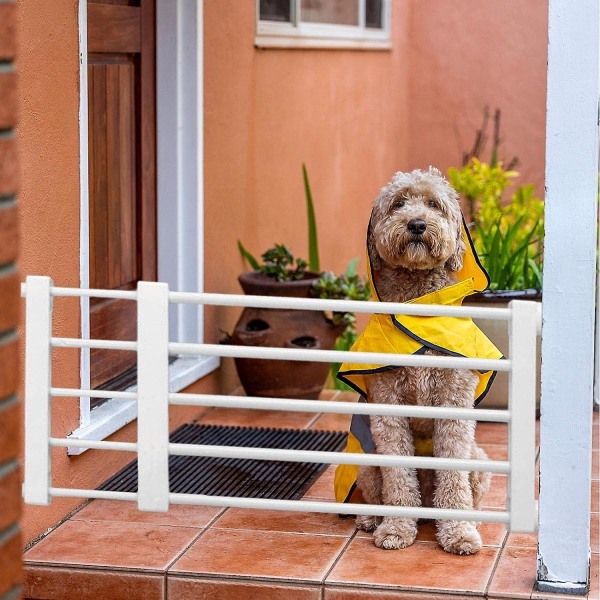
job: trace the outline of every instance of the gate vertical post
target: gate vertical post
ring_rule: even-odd
[[[50,504],[51,472],[51,450],[50,446],[51,426],[51,348],[52,326],[52,298],[51,293],[52,281],[49,277],[35,276],[27,276],[25,285],[26,303],[25,395],[25,462],[24,499],[27,504],[46,505]]]
[[[138,414],[138,508],[143,511],[167,511],[169,507],[168,426],[169,365],[168,356],[169,332],[168,320],[169,289],[166,283],[139,282],[137,287],[138,317],[138,344],[137,357],[138,383],[137,392]]]
[[[531,532],[537,530],[537,504],[535,498],[535,471],[536,453],[535,430],[536,378],[536,364],[538,309],[536,302],[510,301],[511,316],[509,338],[510,342],[509,355],[512,366],[509,376],[509,406],[510,416],[508,449],[509,453],[510,469],[508,490],[509,495],[510,531]]]

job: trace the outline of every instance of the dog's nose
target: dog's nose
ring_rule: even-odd
[[[412,219],[407,223],[408,230],[412,233],[416,235],[422,235],[425,231],[427,226],[425,221],[421,219]]]

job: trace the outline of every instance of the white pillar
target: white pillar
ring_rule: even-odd
[[[546,153],[546,234],[543,297],[540,482],[537,585],[540,590],[586,594],[589,579],[590,525],[590,507],[596,263],[598,160],[598,83],[600,15],[598,0],[549,0],[549,37]]]

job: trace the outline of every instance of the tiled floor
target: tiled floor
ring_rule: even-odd
[[[569,596],[545,595],[534,591],[537,535],[533,534],[507,534],[503,524],[481,524],[484,547],[476,556],[464,557],[447,554],[436,544],[434,524],[420,524],[417,542],[405,550],[385,551],[374,547],[370,534],[355,531],[352,519],[340,519],[337,515],[175,506],[167,513],[141,513],[132,504],[97,500],[88,504],[26,553],[26,598],[54,600],[193,600],[274,600],[461,600],[483,598],[565,599]],[[348,417],[302,413],[289,414],[266,411],[208,409],[198,420],[203,423],[325,429],[346,429]],[[506,460],[506,426],[484,423],[478,425],[477,438],[492,459]],[[591,598],[598,598],[598,479],[593,483],[592,522],[593,565]],[[333,467],[329,467],[304,497],[332,502]],[[506,476],[495,475],[483,507],[498,510],[505,506]],[[354,395],[328,393],[331,400],[350,400]],[[598,419],[596,413],[594,444],[598,454]]]

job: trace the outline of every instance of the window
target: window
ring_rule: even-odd
[[[391,0],[257,0],[257,23],[255,44],[259,47],[378,49],[387,49],[391,48],[390,27]]]

